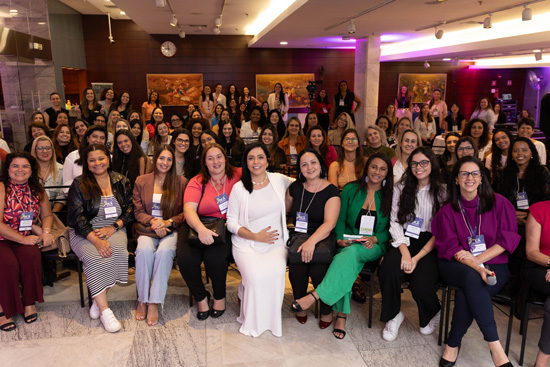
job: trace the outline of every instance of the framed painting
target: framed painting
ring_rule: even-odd
[[[309,81],[314,81],[315,74],[311,73],[309,74],[256,74],[256,98],[262,102],[267,101],[269,94],[273,92],[275,84],[280,83],[283,87],[283,91],[288,94],[289,100],[289,107],[292,108],[308,107],[310,103],[307,88]]]
[[[403,86],[406,86],[411,96],[411,102],[416,104],[427,103],[432,97],[434,89],[441,89],[441,99],[445,101],[447,74],[426,74],[422,73],[416,74],[408,74],[404,73],[399,75],[398,90],[398,94]]]
[[[203,74],[146,74],[147,88],[147,96],[152,90],[156,90],[159,94],[159,101],[162,106],[186,106],[190,104],[198,104],[200,95],[203,87]]]

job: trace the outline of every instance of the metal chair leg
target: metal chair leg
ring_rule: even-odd
[[[370,273],[369,286],[369,311],[368,324],[368,328],[372,328],[372,317],[373,305],[374,285],[374,273]]]
[[[77,259],[77,269],[79,281],[79,286],[80,298],[81,308],[84,308],[85,306],[84,298],[83,287],[82,280],[83,282],[82,275],[82,268],[80,260]]]
[[[524,309],[524,313],[522,323],[523,321],[522,336],[522,340],[520,354],[519,362],[519,366],[522,366],[523,364],[527,334],[527,330],[529,318],[529,309],[530,307],[529,302],[527,302]]]
[[[443,333],[443,326],[445,311],[446,300],[447,292],[447,288],[445,287],[443,288],[442,289],[442,293],[441,310],[439,324],[438,347],[439,345],[440,347],[442,343]]]
[[[511,301],[509,319],[508,323],[507,336],[505,348],[505,352],[508,357],[509,351],[509,349],[511,341],[511,336],[515,307],[515,299],[513,298],[512,297]]]

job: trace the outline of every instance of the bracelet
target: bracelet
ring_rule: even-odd
[[[44,233],[52,234],[51,233],[51,228],[44,228],[42,229]]]
[[[424,250],[428,255],[429,252],[424,248],[423,247],[420,251]]]
[[[546,267],[546,269],[550,269],[550,256],[547,260]]]

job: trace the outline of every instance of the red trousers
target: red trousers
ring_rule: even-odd
[[[0,303],[6,318],[10,318],[16,313],[24,313],[24,307],[33,305],[37,302],[44,302],[43,295],[43,289],[41,279],[42,274],[41,257],[41,252],[37,246],[23,245],[7,240],[0,240]],[[22,295],[20,292],[19,286],[20,282],[22,286]]]

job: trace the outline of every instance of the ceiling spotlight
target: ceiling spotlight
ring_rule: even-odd
[[[122,15],[123,15],[127,14],[123,11],[120,11],[121,16]]]
[[[492,28],[492,16],[490,13],[489,16],[485,18],[484,22],[483,23],[483,27],[484,29],[488,29]]]
[[[423,64],[425,69],[427,69],[431,66],[430,65],[427,60],[426,62],[425,60],[424,64]]]
[[[534,54],[536,62],[537,61],[541,61],[542,59],[542,50],[538,52],[537,52]]]
[[[221,27],[222,23],[222,20],[221,16],[215,19],[215,26],[217,27]]]
[[[183,39],[183,37],[184,39],[186,35],[184,30],[180,29],[179,32],[179,37]]]
[[[346,41],[351,39],[351,36],[347,35],[344,35],[342,38],[342,40]]]
[[[288,42],[286,41],[281,41],[280,44],[283,45],[288,45]]]
[[[443,58],[443,61],[451,61],[451,58]]]
[[[166,5],[166,0],[156,0],[156,7],[159,8],[164,8]]]
[[[218,27],[214,27],[214,28],[213,30],[216,35],[219,35],[221,31],[220,30]]]
[[[439,27],[435,27],[435,36],[437,40],[438,38],[438,40],[442,38],[444,34],[444,31],[443,30],[438,28]]]
[[[16,9],[11,9],[10,8],[9,13],[13,15],[18,13],[18,10]]]
[[[356,29],[353,19],[350,19],[350,22],[348,26],[348,34],[354,34],[356,31]]]
[[[174,13],[170,22],[170,24],[171,26],[176,27],[178,23],[178,21]]]
[[[527,6],[529,5],[524,5],[524,9],[522,12],[522,21],[531,21],[532,19],[532,10]]]

